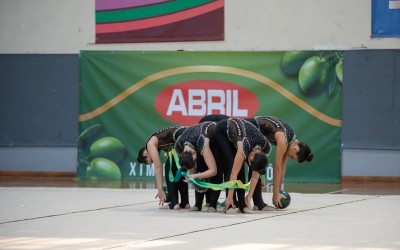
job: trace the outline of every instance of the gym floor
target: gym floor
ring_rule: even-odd
[[[331,250],[358,249],[377,250],[400,249],[400,183],[394,182],[385,183],[377,182],[330,184],[307,184],[287,183],[284,188],[291,193],[292,200],[289,208],[249,214],[223,214],[223,208],[219,207],[217,213],[197,212],[190,212],[184,209],[178,210],[160,209],[155,193],[154,181],[106,182],[96,183],[76,181],[72,178],[0,177],[0,250],[43,249],[59,250],[64,249],[160,249],[166,250],[193,249],[229,250],[250,249],[291,249],[300,250],[327,249]],[[263,197],[266,202],[271,201],[271,194],[267,183]],[[194,204],[194,193],[190,189],[190,203]]]

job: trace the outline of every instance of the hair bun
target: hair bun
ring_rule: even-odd
[[[311,153],[307,156],[306,161],[311,162],[313,158],[313,154]]]

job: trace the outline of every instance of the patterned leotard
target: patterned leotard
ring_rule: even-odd
[[[187,128],[186,126],[171,126],[162,129],[152,134],[152,135],[149,139],[153,136],[157,137],[158,141],[158,148],[157,146],[158,151],[164,150],[162,151],[168,152],[172,150],[174,146],[175,142],[179,137]],[[146,148],[147,150],[147,145]]]
[[[253,118],[256,122],[258,128],[263,135],[266,136],[270,143],[271,143],[276,146],[275,134],[276,132],[281,131],[285,133],[285,137],[288,144],[291,144],[296,138],[295,132],[294,131],[287,123],[280,119],[272,116],[257,116]]]
[[[268,139],[260,132],[258,128],[251,123],[243,119],[237,118],[229,118],[227,122],[227,134],[230,141],[237,147],[237,141],[243,141],[243,151],[246,159],[251,151],[256,148],[260,148],[263,153],[269,154],[271,149]]]
[[[178,139],[175,144],[175,149],[178,154],[182,153],[186,145],[190,147],[198,152],[203,155],[205,139],[206,138],[210,139],[210,141],[214,141],[214,134],[216,123],[208,121],[209,122],[203,122],[191,127],[187,128],[181,135]]]

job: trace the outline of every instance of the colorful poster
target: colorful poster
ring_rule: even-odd
[[[82,51],[80,56],[81,72],[79,129],[80,133],[77,173],[78,178],[99,179],[145,179],[154,178],[154,165],[139,164],[136,160],[138,152],[144,146],[152,133],[171,125],[194,125],[206,114],[226,114],[233,117],[252,117],[258,115],[272,115],[287,121],[294,129],[298,138],[310,145],[314,155],[314,161],[300,164],[289,161],[285,181],[290,182],[340,182],[341,174],[340,156],[341,138],[341,93],[343,60],[341,51],[297,51],[275,52],[176,52],[122,51]],[[273,147],[267,172],[267,178],[272,176],[274,153]]]
[[[400,0],[372,0],[372,37],[376,38],[395,37],[400,37]]]
[[[123,43],[156,42],[191,41],[205,41],[224,40],[224,0],[176,0],[172,1],[168,0],[127,0],[123,1],[107,0],[95,0],[96,12],[96,43],[100,44],[109,43]]]

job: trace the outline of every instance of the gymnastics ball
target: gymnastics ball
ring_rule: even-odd
[[[170,196],[169,195],[169,191],[167,185],[163,185],[163,190],[165,194],[165,202],[167,203],[171,202]]]
[[[191,183],[196,191],[202,193],[206,192],[209,189],[207,188],[202,186],[195,182],[191,182]],[[197,179],[197,181],[204,182],[204,179]]]
[[[200,186],[196,184],[193,184],[194,187],[197,192],[203,193],[207,191],[208,189],[209,188],[205,188]]]
[[[281,198],[280,202],[282,206],[279,206],[280,209],[284,209],[288,207],[289,206],[291,201],[291,197],[290,197],[289,193],[286,192],[282,190],[280,192],[284,197],[285,195],[285,198]]]

